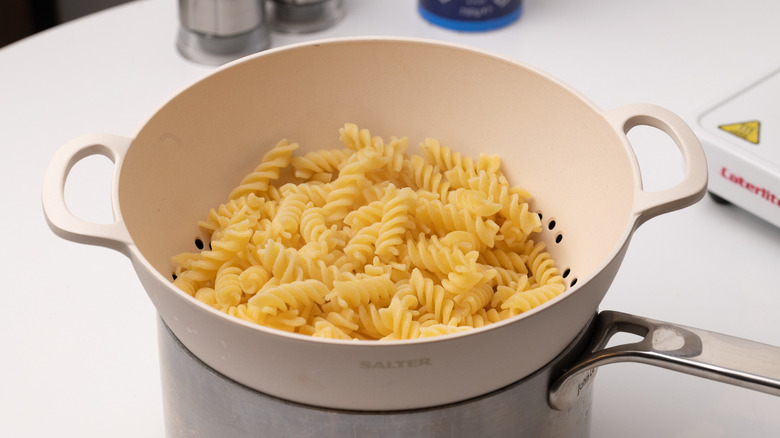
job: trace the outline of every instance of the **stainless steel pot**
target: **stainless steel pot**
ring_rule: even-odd
[[[607,311],[599,314],[585,326],[574,340],[548,364],[518,382],[480,396],[450,404],[422,409],[387,411],[359,411],[324,409],[292,402],[267,395],[236,383],[204,364],[181,344],[161,319],[158,325],[161,377],[167,436],[173,438],[194,436],[236,438],[262,436],[267,438],[286,437],[401,437],[450,438],[484,436],[496,438],[584,438],[590,436],[593,384],[598,365],[630,361],[647,363],[773,394],[780,395],[780,349],[732,337],[616,312]],[[642,341],[626,344],[610,345],[612,337],[621,331],[641,335]]]
[[[510,59],[460,46],[424,40],[385,38],[347,38],[306,43],[263,52],[224,66],[171,98],[147,122],[133,139],[102,134],[83,136],[65,144],[52,159],[43,184],[43,208],[52,230],[65,239],[112,248],[128,255],[157,311],[179,340],[204,363],[235,381],[267,394],[300,403],[339,409],[388,410],[425,408],[472,398],[509,385],[535,372],[563,351],[590,320],[614,278],[635,228],[654,216],[688,206],[703,197],[707,179],[706,160],[695,135],[679,117],[654,105],[632,105],[604,111],[569,87],[535,69]],[[488,151],[502,156],[506,176],[535,195],[534,208],[544,215],[544,230],[540,235],[559,264],[567,273],[568,290],[552,301],[509,320],[460,334],[414,341],[360,342],[326,340],[279,332],[230,317],[190,297],[172,285],[170,256],[190,249],[195,236],[201,234],[196,225],[211,206],[218,205],[258,161],[266,149],[285,136],[303,145],[300,152],[319,148],[348,120],[384,137],[406,135],[414,145],[428,135],[469,156]],[[116,221],[111,224],[86,223],[69,213],[62,194],[69,169],[81,159],[92,154],[104,154],[114,161],[113,205]],[[638,124],[663,130],[680,149],[687,169],[681,182],[666,190],[651,193],[642,189],[639,166],[625,134]]]
[[[467,400],[429,408],[394,411],[362,411],[325,409],[292,402],[264,394],[232,381],[204,364],[181,344],[160,319],[158,331],[163,402],[167,438],[211,437],[230,438],[309,438],[320,437],[443,438],[467,438],[480,437],[503,438],[587,438],[590,434],[592,387],[582,388],[578,397],[564,410],[553,409],[547,402],[548,389],[552,380],[583,352],[588,343],[593,324],[589,324],[570,345],[548,364],[521,380],[498,390]]]

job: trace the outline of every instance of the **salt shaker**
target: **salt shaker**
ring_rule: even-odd
[[[179,0],[179,12],[180,26],[177,39],[177,49],[186,58],[199,63],[209,65],[219,65],[268,48],[270,44],[270,33],[266,18],[263,0]]]

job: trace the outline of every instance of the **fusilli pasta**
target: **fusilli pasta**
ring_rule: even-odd
[[[259,165],[229,194],[227,202],[211,209],[199,224],[211,241],[197,252],[179,253],[172,258],[175,285],[196,299],[237,318],[281,330],[324,338],[370,340],[404,339],[444,335],[491,324],[540,306],[565,291],[565,283],[543,242],[533,239],[541,229],[541,219],[530,207],[531,195],[520,186],[511,186],[502,172],[499,156],[482,154],[474,161],[430,138],[420,144],[422,155],[408,153],[408,139],[392,137],[388,142],[348,122],[338,132],[342,146],[294,156],[299,144],[280,141],[264,155]]]

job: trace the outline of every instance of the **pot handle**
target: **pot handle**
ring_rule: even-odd
[[[54,233],[65,239],[80,243],[104,246],[126,254],[132,240],[121,216],[117,197],[119,170],[132,139],[108,134],[88,134],[74,139],[63,145],[52,158],[45,173],[42,188],[42,206],[48,224]],[[81,160],[91,155],[102,155],[110,159],[114,164],[112,184],[112,208],[115,222],[108,224],[92,223],[75,217],[67,207],[64,194],[66,180],[73,166]]]
[[[680,209],[693,204],[701,199],[706,192],[708,179],[708,172],[705,154],[697,137],[688,125],[678,116],[672,112],[662,107],[650,104],[632,104],[606,111],[606,116],[610,120],[626,134],[634,127],[642,125],[656,128],[664,132],[675,142],[683,157],[685,164],[685,175],[679,183],[668,189],[660,191],[648,192],[641,189],[641,177],[635,199],[633,209],[638,218],[638,225],[658,215]],[[640,167],[631,148],[632,158],[637,171]]]
[[[613,311],[604,311],[599,314],[590,345],[584,354],[560,377],[552,385],[549,394],[549,403],[554,409],[565,410],[572,405],[584,388],[591,384],[593,376],[599,366],[618,362],[635,362],[653,365],[721,382],[780,396],[780,347],[773,346],[700,329],[683,326]],[[606,348],[611,338],[622,331],[644,337],[640,341]]]

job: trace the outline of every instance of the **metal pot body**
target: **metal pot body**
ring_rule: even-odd
[[[352,411],[325,409],[299,404],[264,394],[230,380],[206,365],[188,351],[160,318],[158,325],[161,376],[167,438],[182,438],[195,436],[233,438],[339,437],[428,438],[488,437],[499,438],[586,438],[590,436],[592,386],[585,387],[574,403],[565,410],[552,409],[547,402],[548,387],[553,380],[582,353],[588,342],[590,328],[586,327],[574,341],[550,363],[520,381],[485,395],[461,402],[424,409],[399,411]]]
[[[157,311],[179,340],[199,359],[228,378],[266,394],[304,404],[338,409],[401,410],[439,406],[476,397],[517,382],[546,365],[569,345],[593,315],[616,274],[634,229],[654,216],[688,206],[703,196],[707,181],[706,162],[697,138],[679,117],[654,105],[630,105],[605,112],[565,84],[531,67],[504,57],[456,45],[413,39],[377,38],[349,38],[312,42],[267,51],[224,66],[171,98],[151,117],[134,138],[99,135],[80,137],[63,146],[53,159],[44,181],[43,206],[51,228],[65,239],[111,247],[128,255]],[[283,137],[301,144],[300,153],[330,147],[344,122],[353,122],[382,137],[407,136],[413,146],[430,136],[469,157],[491,152],[501,156],[506,177],[534,195],[533,209],[543,214],[543,231],[538,235],[567,276],[568,290],[554,300],[509,320],[454,335],[411,341],[361,342],[326,340],[280,332],[233,318],[195,300],[172,285],[170,256],[193,249],[194,237],[204,235],[197,225],[210,208],[220,204],[245,175],[254,169],[266,150]],[[106,225],[86,223],[70,215],[61,194],[68,170],[83,156],[104,154],[116,162],[113,194],[116,223]],[[625,132],[637,124],[661,128],[680,149],[687,171],[680,184],[660,192],[643,191],[639,167]]]

